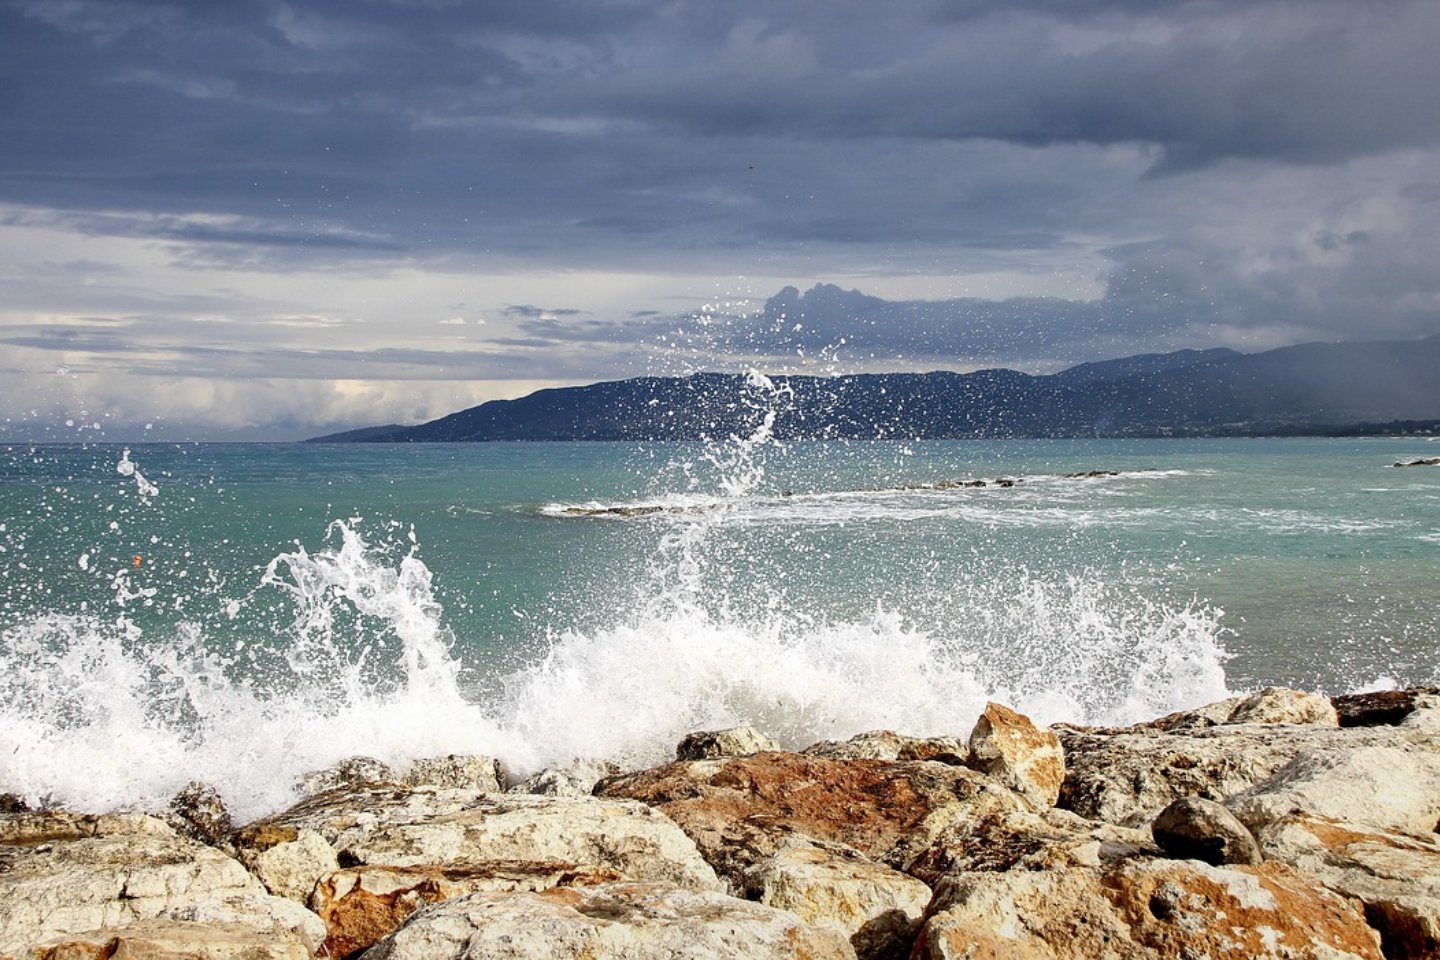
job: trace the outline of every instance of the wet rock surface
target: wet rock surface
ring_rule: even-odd
[[[722,730],[694,732],[686,736],[676,748],[676,759],[681,761],[713,759],[744,756],[762,752],[779,750],[781,746],[776,741],[750,726],[742,726]]]

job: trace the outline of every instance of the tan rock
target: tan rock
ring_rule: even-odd
[[[320,834],[312,829],[295,830],[293,838],[278,839],[273,833],[265,837],[276,842],[240,845],[238,851],[240,860],[265,886],[270,893],[307,904],[317,882],[323,877],[339,869],[336,853]]]
[[[1329,699],[1321,695],[1280,687],[1269,687],[1245,698],[1237,705],[1225,722],[1230,724],[1255,723],[1311,724],[1334,727],[1339,725],[1338,713]]]
[[[1416,696],[1413,711],[1398,724],[1404,730],[1427,734],[1431,736],[1440,735],[1440,694],[1430,693],[1423,693]]]
[[[610,884],[597,887],[558,888],[538,894],[477,894],[440,903],[420,913],[364,955],[369,960],[458,960],[462,958],[493,960],[594,960],[671,960],[681,957],[691,960],[853,960],[855,954],[843,935],[831,928],[811,926],[792,913],[714,893],[654,884]]]
[[[423,819],[368,824],[341,831],[333,842],[344,863],[410,868],[439,866],[477,873],[494,868],[522,870],[525,863],[535,863],[548,873],[558,864],[571,871],[609,874],[631,880],[664,882],[701,889],[719,889],[719,883],[712,869],[701,859],[693,842],[661,812],[636,801],[590,797],[547,797],[510,795],[481,796],[463,809]]]
[[[606,781],[598,790],[604,796],[637,798],[662,810],[693,838],[708,862],[738,890],[743,888],[745,871],[778,851],[795,834],[847,845],[876,860],[900,868],[953,822],[998,811],[1018,811],[1028,806],[1018,795],[974,770],[928,762],[889,763],[873,760],[840,760],[789,753],[766,753],[743,758],[675,763]]]
[[[784,848],[749,872],[747,879],[753,897],[770,906],[794,912],[809,924],[833,926],[847,937],[861,960],[883,960],[908,957],[932,893],[925,883],[867,859],[854,851],[798,842]]]
[[[503,766],[499,760],[488,756],[468,755],[449,755],[441,757],[425,758],[415,761],[402,776],[403,782],[411,786],[432,786],[446,788],[466,789],[489,793],[499,793],[505,790],[506,777]]]
[[[1051,870],[1084,866],[1095,867],[1139,856],[1157,856],[1161,853],[1146,830],[1090,821],[1065,811],[1052,809],[1040,814],[1029,810],[996,813],[958,822],[941,832],[934,842],[905,866],[906,872],[932,885],[951,872],[1002,872],[1012,870]]]
[[[1204,957],[1219,960],[1270,958],[1289,960],[1380,960],[1379,940],[1355,904],[1318,886],[1288,866],[1269,863],[1253,867],[1214,868],[1194,861],[1128,861],[1104,867],[998,873],[958,873],[946,878],[937,891],[934,913],[925,928],[914,956],[931,960],[959,958],[1014,958],[1018,960],[1167,960],[1178,957]]]
[[[287,931],[258,931],[250,925],[226,923],[196,923],[150,919],[120,928],[71,934],[35,945],[25,953],[34,960],[199,960],[311,960],[314,954],[301,938]]]
[[[687,735],[676,748],[676,760],[700,760],[744,756],[762,752],[779,750],[781,746],[776,741],[750,726],[741,726],[721,730],[693,732]]]
[[[991,703],[986,706],[969,738],[970,765],[1020,793],[1041,809],[1055,806],[1065,777],[1065,757],[1058,738],[1050,729],[1038,727],[1027,717],[999,704]]]
[[[1227,799],[1225,805],[1253,830],[1298,811],[1400,832],[1425,833],[1433,831],[1440,820],[1440,753],[1433,740],[1404,740],[1398,732],[1384,744],[1302,752],[1261,782]]]
[[[720,890],[721,884],[692,841],[662,813],[636,801],[582,797],[555,797],[509,794],[478,794],[473,790],[373,785],[317,795],[241,835],[267,830],[281,837],[309,829],[324,837],[346,868],[319,879],[310,903],[327,921],[332,952],[347,954],[368,946],[424,904],[481,890],[535,891],[561,884],[606,882],[620,879],[662,882],[699,889]]]
[[[532,860],[517,864],[512,868],[497,864],[472,872],[462,867],[440,868],[431,867],[399,868],[366,866],[341,869],[323,879],[317,885],[310,905],[325,923],[329,932],[324,947],[330,956],[345,957],[366,949],[394,930],[419,909],[433,903],[480,892],[540,891],[564,884],[613,882],[620,878],[612,870],[581,874],[565,863],[545,864]]]
[[[529,794],[553,796],[590,796],[601,780],[621,774],[623,770],[614,762],[576,759],[562,766],[542,769],[509,789],[509,793]]]
[[[1232,697],[1196,708],[1176,712],[1136,726],[1139,728],[1166,731],[1178,731],[1209,728],[1227,722],[1237,706],[1243,701],[1243,697]]]
[[[838,759],[875,759],[891,761],[926,760],[962,766],[968,760],[969,749],[967,744],[955,737],[938,737],[922,738],[905,736],[892,731],[878,730],[859,734],[845,741],[822,741],[805,748],[803,754]]]
[[[392,767],[377,759],[365,756],[354,756],[341,761],[329,767],[304,774],[296,780],[296,788],[302,796],[310,796],[337,789],[383,783],[398,783],[402,779]]]
[[[1058,805],[1089,818],[1133,825],[1146,824],[1170,802],[1191,795],[1221,802],[1264,784],[1303,754],[1341,758],[1380,749],[1399,763],[1395,776],[1421,780],[1412,788],[1423,793],[1435,791],[1433,774],[1428,773],[1440,756],[1440,737],[1401,726],[1336,728],[1313,725],[1270,725],[1240,724],[1164,731],[1145,726],[1113,730],[1056,729],[1066,750],[1067,773]]]
[[[1380,932],[1386,956],[1431,960],[1440,957],[1440,839],[1434,835],[1412,836],[1305,814],[1293,814],[1263,828],[1259,840],[1267,858],[1287,862],[1323,883],[1329,889],[1362,901],[1370,924]]]
[[[295,902],[272,896],[235,860],[210,847],[181,836],[159,819],[138,815],[80,816],[72,814],[23,814],[7,820],[1,834],[11,841],[0,844],[0,955],[81,934],[89,940],[104,940],[139,922],[233,925],[314,950],[324,937],[320,920]]]

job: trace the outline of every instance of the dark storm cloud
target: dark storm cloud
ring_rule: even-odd
[[[202,208],[287,225],[270,235],[284,243],[314,222],[328,226],[321,239],[352,233],[373,238],[376,251],[463,250],[504,237],[508,249],[633,245],[683,226],[715,229],[699,246],[804,238],[841,241],[895,233],[909,221],[919,241],[941,232],[934,217],[920,221],[851,189],[841,208],[800,212],[783,202],[818,175],[829,199],[876,169],[877,140],[1002,141],[1021,145],[1151,143],[1167,168],[1242,156],[1315,163],[1437,141],[1440,117],[1429,105],[1440,76],[1428,39],[1440,34],[1440,7],[1432,3],[1077,3],[639,3],[450,4],[333,2],[178,4],[117,0],[13,0],[0,10],[3,22],[1,198],[25,204],[178,211]],[[897,175],[940,174],[943,154],[929,151],[919,161],[891,158]]]
[[[959,357],[1024,365],[1167,346],[1433,333],[1440,301],[1437,163],[1440,6],[1431,0],[1179,0],[801,0],[569,0],[492,4],[439,0],[0,0],[0,227],[142,241],[183,267],[294,274],[313,269],[384,277],[411,267],[447,274],[588,270],[618,274],[793,277],[796,287],[754,314],[707,319],[619,307],[608,316],[566,291],[501,292],[466,315],[490,317],[485,333],[396,352],[391,338],[266,346],[278,333],[257,318],[306,312],[295,295],[252,289],[234,295],[127,288],[117,266],[104,287],[67,289],[66,269],[6,280],[5,302],[39,316],[133,311],[154,321],[110,331],[43,323],[7,332],[7,345],[45,353],[134,354],[134,369],[298,376],[605,376],[624,367],[620,348],[678,344],[714,361],[842,350],[859,361]],[[826,287],[801,295],[819,277],[1003,277],[1005,293],[884,301]],[[196,344],[186,313],[250,321]],[[1067,293],[1040,281],[1061,271],[1082,276],[1090,289]],[[403,305],[373,323],[420,330]]]

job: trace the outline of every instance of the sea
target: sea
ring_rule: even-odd
[[[583,757],[646,765],[668,759],[685,732],[752,723],[792,748],[884,727],[915,735],[967,735],[987,699],[1006,703],[1044,722],[1127,724],[1276,683],[1332,693],[1440,682],[1440,467],[1393,467],[1440,451],[1424,438],[778,442],[764,424],[752,435],[692,443],[265,444],[11,444],[0,446],[0,788],[29,802],[87,810],[156,809],[192,780],[214,785],[241,821],[292,802],[298,775],[359,754],[402,767],[420,757],[479,753],[499,757],[514,776]]]

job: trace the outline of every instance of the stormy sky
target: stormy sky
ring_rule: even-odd
[[[0,415],[4,436],[294,438],[362,424],[418,421],[546,385],[698,369],[830,372],[1008,366],[1040,373],[1099,357],[1186,347],[1266,348],[1308,340],[1413,338],[1440,332],[1440,57],[1440,5],[1431,0],[890,0],[532,0],[507,3],[458,0],[0,0]]]

